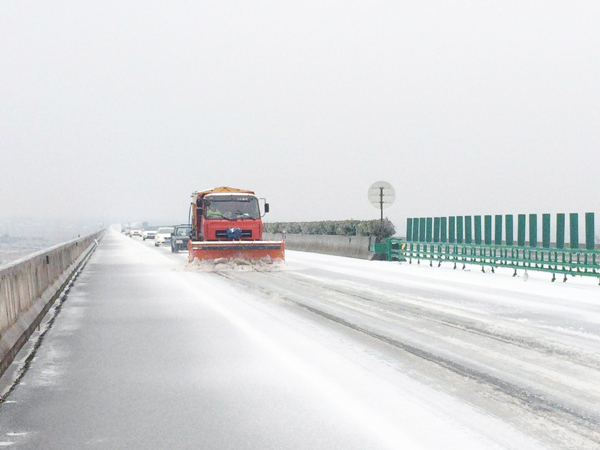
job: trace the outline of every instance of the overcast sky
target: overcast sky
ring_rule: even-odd
[[[254,190],[271,203],[270,221],[378,218],[378,211],[367,202],[368,186],[383,179],[396,187],[397,202],[385,212],[401,230],[407,216],[600,211],[600,1],[382,1],[326,0],[280,1],[17,1],[0,3],[0,217],[20,217],[119,220],[186,220],[191,191],[224,185]]]

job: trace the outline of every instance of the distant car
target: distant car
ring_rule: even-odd
[[[191,225],[185,224],[183,225],[177,225],[171,237],[171,251],[175,253],[188,248],[189,235],[191,230]]]
[[[142,233],[142,230],[138,228],[133,228],[135,229],[131,229],[131,237],[137,236],[141,237]]]
[[[171,240],[171,235],[174,231],[174,227],[159,227],[155,236],[155,240],[154,245],[158,247],[160,245],[164,243],[169,243]]]
[[[142,231],[142,238],[145,242],[146,239],[155,239],[155,237],[157,233],[157,229],[155,228],[146,228],[146,229]]]
[[[125,235],[127,236],[131,236],[131,230],[130,228],[126,228],[125,231]]]

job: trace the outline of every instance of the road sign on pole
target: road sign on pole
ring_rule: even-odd
[[[380,181],[375,183],[369,188],[368,193],[368,197],[370,202],[375,208],[379,208],[381,212],[381,216],[380,220],[383,221],[383,209],[385,209],[393,204],[395,200],[395,191],[391,184],[384,181]]]

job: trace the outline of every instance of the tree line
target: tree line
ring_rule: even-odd
[[[354,220],[328,221],[304,222],[286,222],[264,223],[264,231],[270,233],[279,233],[298,234],[321,235],[360,236],[371,236],[382,239],[395,235],[395,228],[392,222],[386,218],[382,221],[378,220],[370,220],[366,221]]]

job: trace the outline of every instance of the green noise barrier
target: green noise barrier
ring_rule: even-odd
[[[422,260],[429,261],[431,267],[436,260],[439,266],[445,262],[453,264],[455,270],[459,264],[464,269],[466,264],[479,265],[484,273],[487,266],[493,273],[496,268],[512,268],[516,277],[518,269],[547,272],[552,274],[552,281],[556,280],[556,274],[563,274],[563,281],[567,281],[567,275],[576,276],[588,276],[600,278],[600,250],[595,242],[595,222],[594,213],[585,213],[585,243],[579,243],[579,214],[573,213],[568,215],[569,223],[569,244],[565,243],[566,225],[566,214],[556,214],[554,242],[552,242],[552,222],[550,214],[543,214],[541,219],[541,235],[542,241],[538,243],[538,214],[518,214],[516,224],[516,246],[514,232],[514,215],[457,216],[428,218],[407,218],[407,239],[389,238],[372,250],[386,255],[387,261],[416,261],[419,265]]]

